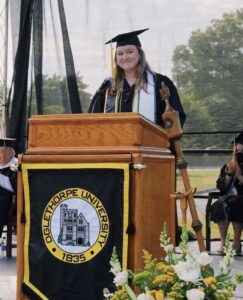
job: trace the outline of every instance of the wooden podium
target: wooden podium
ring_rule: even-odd
[[[85,114],[63,115],[44,115],[32,116],[29,120],[29,129],[28,148],[25,154],[19,157],[19,163],[88,163],[111,162],[122,162],[130,164],[130,187],[129,222],[134,228],[134,233],[129,235],[128,242],[128,267],[135,271],[143,267],[142,250],[146,249],[157,258],[162,255],[159,238],[164,222],[168,223],[169,235],[175,244],[175,202],[171,201],[170,194],[175,191],[175,160],[169,149],[168,137],[165,131],[137,113],[112,113],[110,114]],[[24,271],[23,256],[24,226],[20,220],[24,205],[23,186],[21,171],[19,171],[18,178],[18,238],[17,261],[17,300],[28,299],[21,291],[21,286]]]

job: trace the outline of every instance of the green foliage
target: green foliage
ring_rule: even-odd
[[[43,107],[44,114],[60,114],[71,113],[67,88],[66,78],[55,74],[51,77],[46,76],[48,75],[44,75],[42,79]],[[83,83],[83,78],[78,73],[76,76],[80,100],[82,107],[83,112],[87,112],[91,99],[91,95],[85,91],[87,85]],[[36,99],[35,92],[32,92],[32,101],[31,114],[37,114],[36,103]]]
[[[198,30],[192,33],[187,45],[181,45],[175,48],[173,59],[173,78],[177,85],[188,117],[185,128],[186,131],[191,131],[226,130],[242,130],[243,117],[242,113],[243,109],[243,87],[242,83],[243,73],[243,8],[232,13],[224,14],[222,19],[212,21],[212,25],[204,31]],[[218,142],[224,145],[224,141]]]
[[[183,129],[185,132],[196,131],[200,132],[201,131],[210,131],[214,130],[214,124],[213,120],[210,115],[207,107],[204,103],[200,103],[200,101],[195,100],[192,95],[188,94],[183,91],[180,94],[184,104],[184,108],[187,114],[187,119],[185,125]],[[183,147],[188,148],[202,148],[207,147],[207,142],[202,140],[198,135],[189,136],[183,135]]]

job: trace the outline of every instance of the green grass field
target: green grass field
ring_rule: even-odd
[[[190,181],[191,187],[197,188],[197,193],[205,191],[206,193],[210,190],[215,189],[216,185],[216,181],[218,177],[220,169],[188,169],[188,173]],[[197,208],[198,215],[200,220],[203,224],[203,234],[205,238],[205,211],[207,199],[200,199],[202,202],[202,206],[200,203],[200,208]],[[211,239],[219,238],[218,227],[214,222],[211,222]],[[177,179],[177,192],[184,192],[184,187],[181,176],[178,170]],[[188,207],[187,214],[187,225],[191,225],[192,222],[189,209]],[[180,212],[178,212],[178,222],[181,226],[181,221]],[[233,234],[232,227],[230,224],[229,232],[232,238]],[[194,231],[191,229],[192,233]],[[205,209],[204,207],[205,204]]]
[[[188,173],[190,181],[192,187],[196,187],[197,191],[201,191],[213,189],[216,187],[216,181],[218,177],[219,173],[219,169],[188,169]],[[184,188],[181,176],[179,171],[178,170],[177,179],[177,191],[179,192],[183,192]]]
[[[213,222],[211,222],[211,227],[210,225],[211,231],[211,239],[218,239],[219,237],[219,233],[217,225]],[[206,229],[205,224],[205,216],[203,215],[199,215],[199,218],[203,225],[203,230],[202,230],[204,238],[205,238],[206,234],[205,229]],[[191,227],[192,220],[190,216],[188,215],[187,219],[187,223],[189,226],[191,232],[194,233],[194,231]],[[233,236],[233,231],[232,226],[230,223],[229,232],[232,239]],[[178,218],[178,223],[181,227],[182,224],[181,221],[181,217]]]

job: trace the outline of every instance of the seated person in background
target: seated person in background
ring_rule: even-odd
[[[111,78],[104,81],[104,82],[95,94],[91,102],[89,109],[90,113],[132,112],[138,112],[154,123],[161,125],[164,125],[161,116],[165,110],[165,101],[161,100],[160,92],[162,81],[169,89],[170,93],[169,100],[170,104],[174,110],[178,111],[182,127],[186,118],[186,117],[176,88],[172,81],[166,76],[153,72],[146,61],[144,52],[137,36],[148,29],[145,29],[122,34],[120,34],[105,44],[116,42],[115,63],[115,79]]]
[[[218,224],[219,231],[221,240],[221,245],[219,251],[218,249],[219,254],[222,254],[224,249],[225,240],[230,221],[232,224],[234,233],[233,240],[233,248],[237,254],[241,254],[241,237],[243,226],[243,131],[235,138],[234,142],[234,146],[232,158],[227,165],[224,165],[221,169],[219,177],[217,181],[217,187],[223,195],[227,195],[224,197],[222,197],[212,205],[211,210],[211,220]]]
[[[15,152],[11,146],[14,140],[5,138],[7,139],[0,139],[0,237],[1,237],[4,225],[6,225],[7,219],[12,203],[12,199],[16,189],[16,177],[17,173],[11,170],[10,167],[11,165],[15,165],[17,160],[15,157]]]

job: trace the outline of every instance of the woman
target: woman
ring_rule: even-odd
[[[146,61],[144,51],[142,50],[138,35],[147,30],[146,29],[118,35],[106,43],[117,42],[115,57],[115,77],[112,82],[106,81],[96,93],[91,102],[89,110],[90,113],[98,113],[102,112],[106,113],[111,112],[138,112],[153,122],[163,126],[163,124],[161,116],[165,110],[165,104],[160,95],[160,91],[162,82],[169,88],[170,94],[169,101],[174,110],[178,111],[179,113],[181,125],[183,125],[186,117],[177,92],[176,88],[171,80],[167,77],[153,72]]]
[[[217,187],[223,195],[227,195],[213,205],[211,209],[211,218],[214,222],[218,224],[219,231],[221,239],[221,245],[219,251],[218,249],[219,254],[222,254],[224,249],[225,240],[230,221],[232,224],[234,233],[233,242],[233,248],[237,254],[241,254],[241,237],[243,226],[243,131],[235,138],[234,143],[234,147],[232,159],[227,163],[229,164],[222,166],[219,177],[217,181]]]

